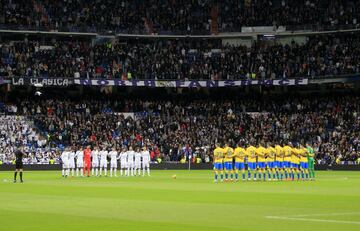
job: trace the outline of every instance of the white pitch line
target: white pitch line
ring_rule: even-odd
[[[353,215],[360,214],[360,212],[350,212],[346,213],[330,213],[314,214],[308,214],[296,215],[286,216],[289,217],[304,217],[319,216],[334,216],[349,215]]]
[[[338,223],[349,224],[353,224],[360,225],[360,221],[352,221],[334,220],[319,219],[303,218],[289,217],[271,216],[267,216],[264,218],[273,219],[291,220],[304,221],[322,222],[331,223]]]

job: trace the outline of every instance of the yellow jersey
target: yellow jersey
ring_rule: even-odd
[[[256,153],[258,157],[258,162],[265,162],[266,155],[267,153],[267,149],[261,146],[256,149]]]
[[[284,157],[284,153],[283,149],[280,145],[276,145],[275,147],[276,153],[276,161],[278,161],[282,162]]]
[[[256,148],[254,146],[250,146],[246,149],[247,161],[250,162],[256,162],[257,157],[256,152]]]
[[[308,161],[308,157],[307,159],[308,153],[308,152],[307,148],[301,148],[300,151],[300,162],[301,162],[307,163]]]
[[[291,162],[295,164],[299,164],[300,162],[299,153],[300,155],[300,149],[294,148],[292,148]]]
[[[275,161],[276,155],[276,149],[273,147],[268,147],[267,150],[267,156],[266,160],[267,162],[271,162]]]
[[[243,163],[245,159],[246,154],[246,150],[244,148],[238,147],[236,149],[235,147],[234,154],[235,158],[235,162],[239,162]]]
[[[234,153],[234,149],[230,147],[225,147],[224,149],[223,147],[224,157],[224,162],[231,162],[233,161]]]
[[[215,148],[213,152],[214,154],[214,162],[217,163],[221,163],[223,162],[223,158],[224,154],[223,153],[223,149],[219,147],[218,147],[216,148]]]
[[[293,152],[293,148],[292,148],[289,146],[285,146],[283,147],[284,157],[284,161],[286,161],[291,162],[291,157]]]

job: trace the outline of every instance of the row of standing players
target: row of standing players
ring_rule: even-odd
[[[120,176],[132,176],[141,175],[141,169],[143,177],[146,171],[148,176],[150,176],[150,154],[145,145],[141,151],[139,147],[134,151],[131,145],[128,150],[125,146],[119,153],[115,147],[110,150],[103,148],[101,150],[96,146],[92,151],[89,145],[84,149],[80,148],[76,151],[66,147],[61,156],[62,166],[62,177],[74,176],[74,171],[76,168],[76,176],[83,176],[85,175],[90,176],[90,168],[92,176],[102,176],[104,170],[104,176],[107,176],[108,156],[110,159],[110,177],[117,176],[118,161],[120,161]]]
[[[295,147],[290,143],[287,145],[282,146],[278,145],[274,146],[261,144],[257,147],[250,145],[246,147],[241,143],[234,149],[227,144],[221,148],[221,144],[216,144],[216,147],[213,152],[214,156],[214,160],[215,182],[217,182],[220,174],[220,181],[239,181],[239,171],[242,175],[242,180],[246,181],[246,170],[248,180],[272,180],[314,180],[315,176],[314,167],[314,151],[309,144],[303,145],[299,145]]]

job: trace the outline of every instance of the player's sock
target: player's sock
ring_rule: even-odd
[[[105,168],[104,171],[104,175],[107,176],[107,168]]]
[[[301,177],[303,181],[305,176],[303,169],[301,172]]]
[[[150,176],[150,168],[147,168],[148,176]]]
[[[23,172],[20,172],[20,181],[23,182]]]
[[[239,176],[239,174],[237,173],[235,173],[235,179],[238,180]]]
[[[271,170],[268,170],[268,179],[271,179]]]
[[[102,176],[102,168],[100,168],[99,175]]]
[[[223,181],[224,175],[223,177],[223,172],[221,170],[220,175],[221,181]]]
[[[14,174],[14,182],[16,182],[17,175],[17,171],[15,171]]]
[[[263,171],[263,179],[265,182],[266,178],[266,173],[267,172]]]
[[[215,181],[219,180],[218,179],[218,171],[215,171],[214,178]]]
[[[71,172],[72,172],[72,176],[74,176],[74,169],[72,169]]]
[[[251,179],[251,173],[252,172],[248,171],[248,179]]]
[[[242,172],[242,179],[245,180],[245,172]]]
[[[228,180],[228,173],[226,171],[225,176],[225,180]]]
[[[285,178],[286,179],[288,179],[288,173],[286,169],[284,172]]]
[[[297,180],[300,180],[300,173],[297,169]]]
[[[114,168],[110,168],[110,177],[112,177],[113,169]]]
[[[62,174],[63,178],[65,175],[65,171],[66,170],[62,169]]]
[[[94,176],[94,168],[92,168],[91,173],[92,176]]]
[[[114,168],[114,176],[117,177],[117,168]]]

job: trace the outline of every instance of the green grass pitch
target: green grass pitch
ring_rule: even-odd
[[[154,230],[158,231],[193,230],[219,231],[234,230],[289,230],[294,231],[312,230],[317,231],[360,230],[360,172],[338,172],[332,171],[316,173],[317,180],[313,182],[248,182],[228,183],[213,183],[213,172],[208,170],[188,171],[163,170],[165,171],[152,171],[152,177],[112,178],[61,178],[59,172],[51,171],[25,172],[24,176],[25,184],[11,183],[13,172],[0,172],[0,230],[8,231],[75,230],[99,231],[122,230]],[[177,179],[172,179],[173,174],[177,174]]]

